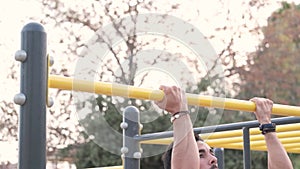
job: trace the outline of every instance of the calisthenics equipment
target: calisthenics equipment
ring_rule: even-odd
[[[240,130],[230,130],[232,131],[227,131],[212,133],[205,134],[201,134],[201,137],[204,139],[212,139],[225,138],[238,137],[243,135],[242,131]],[[300,129],[300,123],[296,123],[292,124],[288,124],[277,126],[276,131],[277,132],[282,132],[295,131],[299,131]],[[259,129],[255,128],[251,128],[250,130],[250,134],[253,135],[261,135],[261,131]]]
[[[113,83],[94,81],[83,80],[66,77],[51,75],[48,83],[50,88],[55,88],[65,90],[69,90],[93,93],[112,96],[118,96],[138,99],[158,101],[162,100],[164,96],[164,92],[160,90],[156,90],[147,88],[138,87],[127,85]],[[255,105],[253,102],[249,101],[234,99],[217,97],[201,95],[187,93],[186,95],[188,104],[190,105],[206,107],[211,107],[224,109],[231,110],[236,110],[250,112],[255,112]],[[272,114],[276,115],[289,116],[300,116],[300,107],[287,105],[277,104],[273,104]]]
[[[208,126],[204,127],[194,128],[194,132],[200,134],[201,138],[205,140],[208,144],[215,147],[230,148],[234,147],[236,148],[243,149],[242,142],[243,144],[243,134],[242,127],[246,127],[250,128],[249,130],[250,140],[253,145],[261,143],[255,143],[255,141],[260,141],[264,139],[257,127],[260,124],[255,120],[253,121],[241,122],[226,124],[222,124],[215,126]],[[297,138],[300,138],[300,117],[284,117],[272,119],[272,122],[278,124],[276,129],[279,139],[283,140],[284,145],[297,142]],[[148,134],[144,134],[137,138],[143,144],[170,144],[172,141],[172,132],[160,132],[162,133]],[[233,144],[238,143],[238,146]],[[290,139],[285,140],[289,137]],[[232,145],[229,147],[230,143]],[[260,144],[256,146],[261,146]]]
[[[21,35],[21,50],[17,51],[15,55],[15,59],[21,62],[21,78],[20,93],[14,97],[14,102],[20,106],[19,131],[19,148],[18,169],[42,169],[46,168],[46,112],[47,88],[52,88],[88,92],[107,95],[149,100],[160,100],[164,97],[164,93],[159,90],[148,89],[131,86],[101,82],[88,81],[50,75],[48,79],[47,54],[47,36],[43,26],[37,23],[29,23],[23,27]],[[255,111],[255,104],[249,101],[215,97],[192,94],[187,94],[187,100],[189,105],[212,107],[231,110],[237,110],[251,112]],[[282,105],[278,104],[274,104],[273,110],[273,114],[287,116],[300,116],[300,108],[295,106]],[[135,166],[139,166],[138,160],[141,156],[138,145],[144,138],[142,134],[134,144],[124,141],[133,147],[129,152],[136,161]],[[137,168],[128,166],[125,156],[125,161],[124,166],[130,169]],[[299,150],[291,146],[292,142],[288,147],[294,151]],[[131,137],[139,133],[132,133]],[[244,147],[244,150],[249,150],[249,148]]]
[[[233,131],[216,132],[212,133],[200,134],[200,137],[208,144],[213,147],[221,147],[227,149],[238,149],[243,150],[243,143],[242,130],[231,130]],[[296,153],[295,149],[300,147],[300,123],[294,123],[296,124],[277,125],[277,135],[281,142],[282,142],[283,146],[288,148],[290,148],[286,151]],[[250,133],[250,142],[251,140],[250,146],[251,150],[256,150],[265,151],[266,149],[264,138],[260,131],[256,128],[251,128]],[[166,145],[170,144],[173,140],[172,138],[164,138],[160,139],[153,139],[149,140],[141,141],[142,144],[153,144]],[[288,151],[292,149],[293,147],[293,151]],[[221,136],[224,134],[224,137]],[[297,153],[300,153],[298,150]]]
[[[207,138],[202,135],[200,135],[201,138],[205,140],[208,144],[214,147],[218,147],[227,148],[226,145],[237,143],[240,143],[240,145],[243,141],[242,134],[241,136],[227,137],[224,138],[221,136],[222,132],[215,132],[219,134],[220,134],[218,138],[211,138],[209,137]],[[298,131],[293,131],[293,130],[285,132],[279,132],[277,131],[278,134],[277,135],[280,140],[284,140],[286,138],[296,138],[293,142],[297,142],[297,138],[298,136],[300,139],[300,129],[299,127]],[[140,143],[147,144],[166,144],[166,145],[170,144],[173,140],[172,138],[168,138],[164,139],[159,139],[143,141]],[[255,135],[251,134],[250,136],[250,140],[252,144],[253,143],[256,141],[264,141],[264,136],[260,134],[259,135]],[[278,128],[280,127],[282,126],[278,126]],[[212,135],[214,134],[216,133],[212,133]]]

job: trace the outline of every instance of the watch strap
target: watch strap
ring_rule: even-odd
[[[263,135],[270,132],[276,132],[276,124],[274,123],[269,123],[267,124],[261,124],[259,127],[259,128]]]

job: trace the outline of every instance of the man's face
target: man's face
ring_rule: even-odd
[[[199,150],[200,164],[200,169],[218,169],[217,163],[217,159],[214,154],[213,151],[213,150],[210,146],[205,143],[201,141],[197,141],[197,145]]]

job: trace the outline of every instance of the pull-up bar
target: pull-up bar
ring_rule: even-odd
[[[98,82],[85,80],[81,80],[65,77],[55,76],[51,75],[49,78],[49,88],[55,88],[65,90],[72,90],[76,91],[89,92],[93,93],[106,95],[111,96],[119,96],[129,98],[158,101],[163,99],[164,95],[163,91],[126,85],[113,83],[103,82]],[[255,105],[253,102],[249,101],[233,99],[217,97],[200,95],[193,94],[187,93],[186,95],[189,106],[190,105],[206,107],[212,107],[230,110],[238,110],[242,111],[251,112],[255,111]],[[300,107],[278,104],[274,104],[272,110],[273,114],[277,115],[288,116],[300,116]]]
[[[129,98],[158,101],[163,99],[164,95],[163,91],[146,88],[137,87],[128,85],[119,84],[104,82],[98,82],[85,80],[81,80],[65,77],[50,75],[48,81],[49,79],[49,88],[55,88],[65,90],[72,90],[77,91],[88,92],[112,96],[119,96]],[[251,112],[255,111],[255,105],[253,102],[249,101],[233,99],[217,97],[200,95],[186,93],[187,101],[189,105],[218,108],[230,110],[237,110],[242,111]],[[289,116],[300,116],[300,107],[278,104],[273,105],[272,113],[276,115]]]
[[[15,59],[21,62],[21,73],[20,92],[14,98],[14,102],[20,106],[19,154],[18,163],[18,168],[23,169],[28,169],[37,168],[41,169],[46,168],[46,108],[47,88],[53,88],[85,92],[115,96],[148,100],[162,100],[165,94],[160,90],[155,90],[125,85],[74,79],[70,78],[54,76],[48,74],[49,62],[49,56],[47,68],[47,35],[42,25],[35,23],[29,23],[22,29],[21,38],[21,50],[16,52]],[[174,134],[170,132],[155,133],[140,135],[140,126],[138,121],[139,113],[135,107],[130,106],[125,109],[123,118],[124,122],[136,127],[130,127],[123,132],[123,147],[127,147],[129,151],[123,151],[124,157],[124,168],[139,168],[139,160],[142,156],[140,150],[139,144],[144,140],[151,137],[153,139],[170,137]],[[239,110],[253,112],[255,109],[255,104],[251,102],[247,101],[206,96],[191,94],[187,94],[188,105],[192,105],[233,110]],[[242,126],[235,124],[220,126],[214,126],[202,128],[194,128],[194,133],[207,133],[213,131],[221,131],[240,129],[241,127],[249,128],[259,125],[256,123],[245,124]],[[300,116],[300,107],[275,104],[273,108],[273,113],[278,115],[289,116]],[[286,136],[294,136],[291,139],[285,139],[284,146],[291,152],[300,153],[299,143],[299,139],[294,137],[296,135],[288,132]],[[292,117],[286,117],[283,123],[290,123],[299,122],[298,118]],[[242,146],[239,142],[231,143],[232,148],[239,148]],[[259,142],[254,142],[258,147],[253,147],[258,149],[266,147]],[[128,115],[137,118],[134,120],[130,120],[124,117]],[[243,136],[249,136],[249,130],[246,135],[243,129]],[[248,152],[249,146],[242,148]],[[235,132],[226,136],[239,134]],[[249,155],[245,153],[245,159]],[[244,160],[248,163],[250,161]],[[120,167],[115,166],[116,169]]]

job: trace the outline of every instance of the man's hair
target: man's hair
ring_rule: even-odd
[[[164,167],[164,169],[171,169],[171,162],[172,154],[173,146],[174,142],[172,142],[168,147],[165,153],[163,154],[162,159]],[[199,136],[198,134],[194,134],[196,142],[197,141],[203,141]]]

